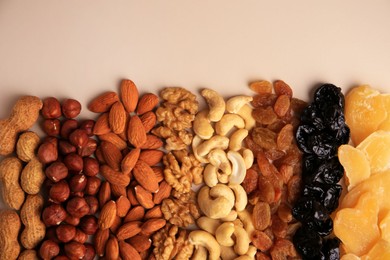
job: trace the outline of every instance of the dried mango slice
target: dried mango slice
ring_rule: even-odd
[[[386,241],[390,243],[390,211],[388,211],[386,215],[385,213],[384,216],[382,219],[379,219],[379,226],[381,233],[381,238]]]
[[[390,259],[390,243],[384,240],[379,240],[373,247],[369,252],[368,254],[361,257],[361,260],[385,260]]]

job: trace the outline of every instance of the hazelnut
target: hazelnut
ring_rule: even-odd
[[[60,224],[56,229],[56,234],[58,239],[62,242],[66,243],[70,241],[75,237],[76,233],[76,229],[74,226],[67,224]]]
[[[87,177],[87,183],[85,189],[85,193],[89,195],[96,195],[98,192],[101,184],[101,180],[97,177],[95,176],[91,176]]]
[[[60,250],[60,249],[59,245],[51,240],[45,240],[41,245],[39,252],[40,255],[44,260],[51,259],[59,254]]]
[[[49,200],[52,202],[57,203],[61,203],[65,201],[69,198],[70,193],[70,189],[68,183],[64,180],[54,184],[50,189],[49,192]]]
[[[65,155],[67,154],[76,152],[76,147],[71,144],[67,141],[63,140],[60,140],[58,146],[58,148],[61,154]]]
[[[65,244],[64,247],[65,254],[71,259],[82,259],[84,256],[86,252],[86,247],[82,244],[78,242],[72,241],[72,242]]]
[[[81,230],[88,235],[93,235],[96,233],[98,226],[98,221],[96,217],[92,215],[88,215],[82,218],[81,218],[79,227],[80,227]]]
[[[88,239],[88,235],[84,233],[84,232],[79,229],[76,229],[76,233],[74,239],[73,237],[73,241],[78,242],[82,244],[84,244]]]
[[[48,166],[45,170],[46,177],[52,181],[54,182],[58,182],[61,180],[65,179],[68,175],[68,169],[65,165],[64,163],[57,161],[58,162],[54,162]]]
[[[63,122],[62,125],[60,132],[61,137],[65,139],[68,139],[69,135],[76,129],[78,128],[78,122],[76,120],[72,119],[68,119]]]
[[[42,219],[43,221],[47,227],[51,226],[58,225],[63,221],[64,221],[67,215],[65,210],[61,205],[57,204],[52,204],[44,209],[42,213]]]
[[[41,112],[43,117],[46,119],[50,119],[59,118],[61,115],[61,106],[59,101],[54,97],[48,97],[43,100],[43,104]]]
[[[59,240],[58,239],[56,233],[56,227],[58,226],[53,226],[51,227],[50,227],[46,229],[46,233],[45,238],[48,240],[50,240],[58,244],[62,242]]]
[[[86,157],[84,158],[83,159],[83,173],[88,176],[96,176],[99,172],[99,162],[94,158],[90,157]]]
[[[93,245],[88,243],[83,244],[85,245],[86,249],[86,253],[83,259],[84,260],[91,260],[95,259],[96,253],[96,252]]]
[[[70,143],[78,148],[80,148],[86,145],[88,141],[89,138],[86,131],[81,129],[75,129],[69,136],[69,141]]]
[[[80,218],[74,217],[69,214],[68,214],[65,220],[63,221],[66,223],[73,226],[78,226],[80,222]]]
[[[92,133],[95,123],[95,121],[93,120],[86,120],[82,122],[79,128],[85,130],[87,132],[88,136],[93,136],[93,133]]]
[[[57,149],[58,147],[58,138],[54,136],[46,136],[43,141],[43,142],[47,142],[52,143]]]
[[[47,135],[51,136],[55,136],[59,135],[60,131],[60,120],[58,119],[45,119],[43,123],[43,130]]]
[[[71,195],[74,197],[84,197],[84,192],[82,191],[78,191],[76,192],[71,192]]]
[[[66,208],[68,213],[73,216],[78,218],[82,218],[84,216],[89,213],[90,209],[89,210],[89,206],[84,198],[80,197],[74,197],[67,202],[67,204]]]
[[[53,143],[49,142],[44,142],[39,146],[38,151],[38,158],[41,163],[46,164],[56,161],[58,158],[58,153],[57,148]]]
[[[54,256],[53,260],[70,260],[70,258],[64,255],[59,255],[55,257]]]
[[[69,185],[72,192],[81,192],[85,190],[87,184],[87,180],[86,176],[82,174],[78,174],[71,177],[69,181]]]
[[[65,156],[63,161],[66,166],[69,170],[78,172],[82,171],[83,167],[83,158],[79,155],[75,153],[71,153]]]
[[[93,155],[97,148],[97,141],[91,138],[89,138],[87,144],[84,146],[80,148],[80,146],[77,150],[77,152],[80,156],[85,157]]]
[[[65,99],[62,103],[62,111],[63,115],[67,118],[73,118],[77,117],[80,113],[81,109],[81,103],[74,99]]]
[[[89,206],[90,210],[88,214],[90,215],[94,215],[98,210],[99,206],[99,203],[97,198],[93,196],[86,196],[84,197],[86,201]]]

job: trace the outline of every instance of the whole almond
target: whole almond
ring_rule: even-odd
[[[161,206],[157,205],[151,209],[149,209],[146,213],[144,217],[145,219],[158,218],[162,218],[163,216],[163,214],[161,210]]]
[[[109,114],[109,125],[111,129],[114,133],[118,134],[124,131],[126,126],[127,116],[127,114],[123,105],[120,101],[117,101],[111,106]]]
[[[98,118],[95,123],[92,133],[95,135],[102,135],[111,132],[111,130],[109,124],[109,114],[107,113],[102,113]]]
[[[154,107],[158,104],[159,100],[158,96],[152,93],[146,93],[140,98],[137,106],[136,113],[140,115],[150,111],[154,109]]]
[[[110,166],[106,165],[102,165],[100,168],[100,172],[105,179],[111,184],[122,186],[127,186],[130,182],[130,178],[129,176],[124,174],[121,172],[113,170]]]
[[[110,236],[110,237],[107,242],[106,245],[105,259],[110,260],[115,260],[119,259],[119,246],[117,238],[114,236]]]
[[[169,197],[171,192],[172,188],[166,181],[162,181],[160,184],[158,192],[154,194],[153,198],[153,202],[156,204],[160,204],[162,201],[163,200]]]
[[[158,137],[152,134],[147,134],[146,136],[146,140],[144,144],[139,147],[142,149],[158,149],[162,147],[163,145],[163,141]]]
[[[141,160],[138,160],[133,169],[133,175],[134,177],[142,187],[151,192],[157,192],[159,187],[158,186],[158,182],[156,176],[153,171],[151,167],[148,164]]]
[[[123,158],[122,154],[118,148],[113,144],[109,142],[105,141],[102,141],[100,145],[103,156],[105,161],[110,167],[116,171],[119,171],[120,169],[121,162]]]
[[[138,234],[138,235],[135,236],[129,239],[128,242],[139,252],[143,252],[147,250],[151,247],[152,241],[148,236]]]
[[[117,214],[117,207],[115,201],[111,200],[104,205],[100,213],[98,221],[99,228],[103,230],[108,229],[111,227],[115,220],[115,218]]]
[[[135,195],[134,188],[132,187],[133,188],[128,188],[127,191],[127,196],[132,206],[136,206],[140,205]]]
[[[145,209],[141,206],[135,206],[134,208],[130,209],[126,216],[125,215],[124,222],[138,221],[143,219],[145,215]]]
[[[164,180],[164,176],[163,169],[161,166],[154,166],[152,167],[151,167],[157,179],[157,180],[159,183]]]
[[[108,229],[103,230],[99,229],[98,229],[94,237],[94,241],[96,253],[99,257],[101,257],[103,256],[105,252],[106,244],[109,238],[110,230]]]
[[[129,210],[131,206],[130,202],[127,197],[124,196],[120,196],[116,201],[117,209],[117,215],[120,217],[125,217]]]
[[[128,141],[135,147],[140,147],[147,141],[146,132],[144,127],[139,117],[135,115],[131,117],[129,121],[127,132]]]
[[[124,223],[118,230],[116,235],[119,240],[124,240],[134,236],[141,232],[141,222],[139,221],[133,221],[125,223]]]
[[[138,148],[134,148],[136,149],[132,149],[123,159],[121,163],[121,169],[124,174],[130,174],[139,158],[141,150]]]
[[[133,81],[126,79],[121,81],[120,91],[121,99],[125,108],[128,113],[134,112],[137,106],[139,95],[138,90],[136,86]]]
[[[141,260],[141,257],[135,248],[129,244],[124,241],[119,241],[119,245],[120,255],[121,256],[123,260]]]
[[[156,121],[157,121],[156,115],[153,111],[149,111],[140,116],[141,121],[144,126],[146,132],[148,132],[156,125]]]
[[[96,113],[100,113],[107,112],[110,108],[115,102],[119,101],[119,97],[116,92],[110,91],[109,91],[100,95],[94,99],[89,103],[88,108],[89,110]]]
[[[138,185],[134,188],[135,194],[135,195],[138,201],[144,208],[149,209],[153,207],[154,207],[153,196],[151,192],[144,189],[142,186]]]
[[[163,151],[154,149],[149,149],[151,150],[144,150],[140,153],[139,160],[141,160],[148,164],[149,166],[153,166],[161,162],[163,157],[164,153]]]
[[[162,228],[166,225],[166,220],[161,218],[159,219],[151,219],[147,220],[141,227],[141,231],[142,230],[140,234],[144,235],[149,236],[155,232]]]
[[[113,223],[109,229],[112,233],[116,233],[119,228],[122,224],[122,219],[118,216],[116,216],[114,221]]]
[[[110,184],[112,194],[114,197],[127,196],[127,190],[125,186],[116,185],[112,184]]]
[[[115,134],[116,133],[108,132],[110,133],[103,134],[99,136],[99,139],[102,141],[107,141],[113,144],[120,150],[126,149],[127,145],[126,141],[122,139],[119,135]]]
[[[102,183],[99,190],[98,197],[99,205],[101,209],[111,198],[111,188],[109,183],[107,182],[102,182]]]

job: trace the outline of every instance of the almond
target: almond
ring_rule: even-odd
[[[120,196],[116,201],[117,211],[117,216],[121,217],[125,217],[129,210],[131,206],[130,202],[128,198],[124,196]]]
[[[137,106],[136,113],[140,115],[150,111],[154,109],[154,107],[158,104],[159,100],[158,96],[152,93],[146,93],[140,98]]]
[[[106,250],[105,254],[107,259],[119,259],[119,246],[117,238],[114,236],[110,236],[106,244]]]
[[[127,196],[127,191],[125,186],[116,185],[112,184],[110,184],[112,194],[114,197]]]
[[[109,183],[107,182],[102,182],[102,183],[99,190],[98,197],[99,205],[101,209],[111,198],[111,188]]]
[[[159,187],[158,186],[158,182],[156,176],[153,171],[151,167],[143,161],[142,160],[138,160],[133,169],[133,175],[140,185],[148,191],[153,192],[157,192]]]
[[[94,99],[89,103],[88,108],[89,110],[96,113],[100,113],[107,112],[110,108],[115,102],[119,101],[119,98],[116,92],[110,91],[109,91],[100,95]]]
[[[100,145],[103,156],[105,161],[110,167],[116,171],[119,171],[120,169],[120,165],[123,158],[122,159],[122,155],[119,149],[113,144],[109,142],[105,141],[102,141]]]
[[[127,196],[132,206],[136,206],[140,205],[135,195],[134,188],[128,188],[127,191]]]
[[[118,216],[116,216],[114,221],[113,223],[109,229],[112,233],[116,233],[119,228],[122,224],[122,219]]]
[[[123,105],[120,101],[116,101],[111,107],[109,114],[109,125],[112,131],[113,132],[117,134],[124,132],[126,126],[127,120],[127,114]]]
[[[156,204],[161,204],[162,201],[170,196],[170,195],[172,188],[166,181],[162,181],[160,184],[158,192],[154,194],[153,201]]]
[[[135,248],[129,244],[124,241],[119,241],[119,245],[120,255],[121,256],[123,260],[141,260],[141,257]]]
[[[163,145],[163,141],[158,137],[152,134],[147,134],[146,136],[146,140],[144,144],[139,147],[142,149],[158,149],[162,147]]]
[[[134,188],[135,194],[135,195],[138,201],[144,208],[149,209],[154,207],[153,196],[151,192],[144,189],[142,186],[138,185]]]
[[[148,236],[138,234],[138,235],[135,236],[129,239],[128,242],[139,252],[143,252],[147,250],[151,247],[152,241]]]
[[[161,206],[158,205],[154,207],[153,208],[148,210],[146,213],[144,217],[145,219],[158,218],[162,218],[163,216],[163,214],[161,210]]]
[[[152,167],[151,167],[156,177],[158,182],[160,182],[164,180],[164,176],[163,169],[161,166],[154,166]]]
[[[115,201],[111,200],[104,205],[100,213],[98,221],[99,228],[103,230],[110,228],[113,223],[114,223],[116,215],[117,214],[116,209],[117,209]]]
[[[103,230],[99,229],[98,229],[94,237],[94,242],[96,253],[99,257],[102,257],[105,253],[106,244],[109,238],[110,230],[108,229]]]
[[[150,150],[144,150],[140,153],[139,160],[141,160],[143,161],[150,166],[153,166],[161,162],[164,152],[160,150],[152,149]]]
[[[129,210],[129,211],[125,217],[124,220],[125,224],[126,222],[142,220],[144,217],[145,213],[145,209],[141,206],[137,206],[133,208]]]
[[[126,79],[121,81],[120,91],[121,99],[125,108],[128,113],[134,112],[136,108],[138,101],[139,95],[138,90],[136,86],[133,81]]]
[[[110,132],[109,133],[103,134],[99,136],[99,139],[102,141],[107,141],[115,145],[119,150],[124,150],[126,147],[127,149],[127,144],[125,140],[124,140],[118,135],[114,133]]]
[[[134,148],[136,149],[132,149],[123,159],[121,163],[121,169],[124,174],[130,174],[139,158],[141,150],[138,148]]]
[[[100,172],[105,179],[111,184],[122,186],[128,186],[130,182],[130,178],[129,176],[117,171],[113,170],[110,166],[106,165],[102,165],[100,168]]]
[[[153,111],[149,111],[140,116],[141,121],[144,126],[146,132],[148,132],[156,125],[156,121],[157,121],[156,115]]]
[[[128,126],[127,133],[128,141],[135,147],[140,147],[147,141],[146,132],[144,127],[139,117],[135,115],[130,118]]]
[[[139,221],[132,221],[130,222],[124,223],[118,230],[116,235],[119,240],[124,240],[134,236],[141,232],[141,224],[143,224]]]
[[[149,236],[155,232],[162,228],[166,225],[166,220],[161,218],[159,219],[151,219],[147,220],[141,227],[141,231],[142,230],[140,234],[144,235]]]
[[[102,135],[111,132],[110,125],[109,127],[109,122],[108,117],[109,119],[109,114],[107,113],[102,113],[98,118],[95,123],[92,134],[93,133],[95,135]]]

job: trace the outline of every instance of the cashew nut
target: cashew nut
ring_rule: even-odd
[[[222,173],[217,172],[217,177],[219,182],[225,184],[227,184],[229,181],[229,175]]]
[[[209,163],[208,159],[207,158],[203,156],[199,156],[197,150],[198,150],[198,146],[202,143],[202,139],[198,136],[196,134],[193,138],[192,143],[192,147],[193,153],[196,159],[202,163]]]
[[[240,116],[236,114],[225,114],[220,121],[218,121],[215,125],[215,129],[217,134],[224,136],[226,135],[235,127],[240,129],[245,127],[245,123],[244,119]]]
[[[240,153],[233,151],[229,151],[227,155],[232,164],[232,174],[230,175],[229,182],[231,184],[241,184],[243,181],[246,175],[246,167],[245,162],[243,158],[240,154]]]
[[[237,113],[239,115],[244,119],[245,123],[245,129],[249,130],[253,128],[256,124],[256,122],[252,115],[252,113],[253,109],[248,105],[244,105]]]
[[[225,222],[230,222],[228,221],[232,222],[236,220],[238,215],[237,212],[238,211],[232,210],[226,217],[220,219]]]
[[[199,156],[206,156],[211,150],[216,149],[220,149],[224,150],[228,148],[229,142],[229,138],[224,136],[216,135],[205,141],[198,146],[197,149],[196,149]]]
[[[234,259],[235,260],[254,260],[254,258],[247,255],[243,255],[241,256],[240,256]]]
[[[233,191],[235,195],[235,207],[236,211],[243,211],[245,208],[248,202],[247,194],[243,187],[241,185],[237,184],[230,184],[229,186]]]
[[[244,228],[240,227],[241,226],[236,226],[231,222],[226,222],[222,224],[217,228],[215,235],[217,241],[220,245],[229,247],[230,246],[234,246],[234,250],[238,255],[242,255],[246,254],[249,248],[250,240],[250,239]],[[235,242],[232,238],[233,233],[235,237]]]
[[[205,231],[199,230],[194,230],[196,231],[192,231],[189,235],[189,241],[196,247],[202,246],[202,247],[206,248],[209,254],[209,259],[212,260],[218,260],[220,256],[221,252],[220,246],[214,237],[214,236],[209,233]]]
[[[209,108],[209,116],[210,121],[215,122],[216,122],[220,121],[225,111],[225,102],[222,96],[219,95],[216,91],[209,89],[202,89],[201,94],[205,99],[208,104]]]
[[[217,228],[215,235],[217,241],[220,245],[228,247],[232,246],[236,243],[235,242],[232,238],[235,228],[234,224],[230,222],[226,222],[222,224]]]
[[[243,222],[244,226],[244,228],[249,236],[250,236],[255,229],[253,224],[251,215],[245,208],[245,210],[238,212],[238,218]]]
[[[210,163],[219,169],[224,173],[228,175],[230,175],[232,171],[230,162],[229,161],[225,152],[221,149],[213,149],[213,150],[209,152],[208,157]]]
[[[227,216],[230,212],[234,205],[234,199],[235,199],[233,191],[227,186],[222,184],[218,184],[211,188],[205,186],[201,188],[198,194],[198,203],[199,207],[205,215],[211,218],[215,219],[219,219]]]
[[[216,186],[218,184],[218,180],[217,173],[218,169],[213,165],[208,163],[204,170],[203,175],[204,181],[207,186],[212,187]]]
[[[235,241],[234,250],[237,254],[241,255],[245,255],[247,252],[249,248],[249,244],[251,243],[250,238],[248,234],[244,228],[237,226],[235,226],[234,233],[235,237],[236,237]]]
[[[253,260],[255,257],[257,252],[257,248],[255,246],[251,245],[250,245],[248,250],[245,255],[246,255],[252,258]]]
[[[231,135],[230,140],[229,146],[229,150],[235,151],[239,151],[242,147],[242,143],[244,139],[248,136],[248,130],[244,129],[238,129]]]
[[[194,252],[191,258],[191,260],[202,260],[207,259],[208,253],[206,248],[202,246],[197,246],[199,247],[195,248]]]
[[[220,220],[210,218],[206,216],[201,216],[197,221],[197,223],[198,227],[214,235],[218,227],[220,226],[221,222]]]
[[[202,110],[196,114],[195,118],[193,122],[193,129],[196,135],[203,139],[208,139],[212,137],[214,133],[214,130],[208,117],[209,111],[207,110]]]
[[[237,258],[238,256],[234,251],[233,247],[229,247],[221,246],[221,259],[224,260],[233,260]]]
[[[242,152],[242,156],[244,160],[246,168],[247,169],[251,168],[253,164],[254,160],[254,156],[253,152],[249,149],[244,149]]]
[[[230,113],[236,113],[245,105],[253,100],[253,97],[249,96],[239,95],[240,96],[235,96],[227,100],[226,105],[226,110]]]

